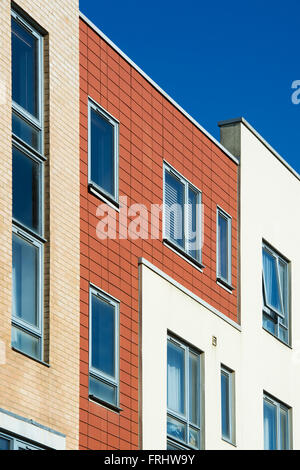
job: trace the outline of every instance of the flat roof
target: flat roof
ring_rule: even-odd
[[[257,138],[282,164],[300,181],[300,177],[299,173],[291,167],[285,159],[266,141],[254,128],[244,117],[240,117],[232,119],[226,120],[225,120],[218,122],[218,126],[220,127],[237,123],[241,123],[245,125]]]
[[[105,41],[125,60],[136,70],[157,90],[175,107],[191,122],[217,146],[233,161],[239,166],[239,160],[234,156],[224,147],[206,130],[191,116],[174,100],[155,82],[140,68],[121,50],[95,25],[80,11],[80,18],[89,26]]]

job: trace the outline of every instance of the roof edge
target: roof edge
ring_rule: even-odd
[[[239,166],[239,160],[234,156],[219,142],[207,131],[191,116],[174,100],[155,82],[137,65],[115,44],[111,40],[90,20],[80,11],[79,14],[80,18],[87,24],[120,55],[137,71],[158,91],[190,121],[193,124],[212,142],[235,163]]]
[[[300,176],[298,172],[276,151],[255,129],[244,117],[239,117],[237,118],[220,121],[218,122],[218,126],[221,127],[228,125],[239,123],[242,123],[249,131],[253,133],[258,140],[285,166],[288,171],[290,171],[300,182]]]

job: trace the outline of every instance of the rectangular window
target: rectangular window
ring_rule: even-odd
[[[169,337],[167,349],[167,421],[168,449],[180,448],[182,445],[186,448],[200,449],[201,445],[200,422],[200,354],[189,347],[179,342],[173,338]]]
[[[226,368],[222,366],[221,369],[221,416],[222,438],[230,443],[234,443],[235,439],[235,429],[234,422],[235,418],[234,413],[234,373]]]
[[[30,450],[43,450],[43,449],[34,445],[28,443],[20,439],[1,433],[0,434],[0,451],[5,450],[19,450],[23,451]]]
[[[169,244],[201,267],[201,192],[190,183],[165,162],[164,170],[164,240]]]
[[[232,234],[231,221],[231,217],[220,208],[218,206],[217,211],[217,280],[222,283],[228,288],[232,288],[231,283],[231,249],[232,239],[231,241]]]
[[[93,398],[97,399],[116,407],[119,407],[119,302],[93,287],[90,290],[90,325],[89,370],[90,374],[89,381],[89,395]]]
[[[88,104],[89,108],[89,184],[96,191],[114,203],[118,203],[118,160],[119,122],[108,113],[101,107],[90,99]]]
[[[288,344],[289,342],[289,319],[290,315],[289,310],[289,286],[290,284],[289,263],[274,250],[264,243],[262,248],[263,268],[263,323],[263,327],[279,339]]]
[[[11,29],[12,61],[12,116],[13,138],[12,165],[13,228],[12,245],[12,290],[13,294],[12,303],[12,347],[38,360],[43,360],[43,281],[44,217],[44,179],[43,132],[43,38],[29,23],[16,12],[12,11]]]
[[[43,100],[43,38],[24,18],[20,17],[16,12],[12,11],[12,20],[11,24],[12,30],[12,91],[13,113],[12,125],[13,129],[13,134],[38,151],[42,151]]]
[[[264,395],[264,450],[287,450],[291,449],[290,436],[290,417],[291,409],[283,404],[267,395]]]

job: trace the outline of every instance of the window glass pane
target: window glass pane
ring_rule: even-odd
[[[276,450],[277,446],[277,442],[276,421],[276,406],[264,399],[264,446],[265,450]]]
[[[230,425],[230,418],[231,420],[230,411],[230,381],[229,374],[222,371],[221,374],[221,398],[222,420],[222,437],[231,440]]]
[[[92,296],[92,367],[112,377],[115,377],[115,307],[107,302],[93,295]]]
[[[13,271],[12,275],[13,279],[13,316],[37,327],[39,326],[38,292],[39,264],[39,249],[35,246],[13,233],[13,244],[12,251]]]
[[[278,264],[279,270],[279,276],[282,295],[283,306],[284,314],[284,318],[280,320],[286,327],[288,324],[288,271],[287,264],[280,260],[279,260]]]
[[[228,256],[228,221],[226,217],[225,218],[220,212],[218,215],[218,258],[219,256],[218,263],[218,275],[225,280],[228,280],[228,261],[229,263]]]
[[[21,330],[16,327],[12,327],[12,346],[28,355],[37,359],[40,358],[41,353],[40,348],[40,339]]]
[[[199,425],[199,396],[200,392],[199,381],[199,356],[190,352],[189,357],[189,416],[190,422],[196,425]]]
[[[38,40],[14,19],[12,19],[12,100],[19,105],[35,117],[38,117]]]
[[[168,363],[167,370],[167,397],[168,409],[174,411],[183,415],[185,414],[185,395],[184,391],[185,383],[185,369],[184,365],[185,357],[185,353],[183,349],[173,343],[169,341],[168,343],[167,358]]]
[[[99,398],[104,401],[112,404],[115,405],[117,404],[117,390],[115,386],[111,385],[108,384],[92,376],[90,376],[89,381],[89,394]]]
[[[10,450],[10,440],[0,436],[0,450]]]
[[[186,424],[183,423],[169,416],[167,418],[167,434],[177,439],[182,441],[186,441]]]
[[[280,294],[279,282],[277,270],[277,262],[275,257],[270,253],[263,248],[263,270],[265,286],[265,293],[267,305],[271,308],[274,308],[277,312],[282,313]]]
[[[263,327],[275,336],[277,329],[277,321],[273,320],[270,316],[264,313],[263,316]]]
[[[189,444],[194,447],[196,448],[200,448],[200,432],[197,430],[190,427],[189,430]]]
[[[91,140],[90,144],[91,158],[91,180],[106,192],[113,197],[115,197],[115,176],[114,135],[115,129],[112,124],[98,113],[91,108]]]
[[[194,191],[191,187],[189,187],[188,194],[188,219],[187,242],[187,250],[190,255],[195,259],[199,260],[200,256],[199,243],[199,233],[200,227],[197,227],[197,213],[198,193]]]
[[[167,238],[172,241],[176,243],[181,247],[184,248],[184,186],[179,179],[172,175],[167,171],[165,171],[165,212],[164,210],[165,218],[165,233]]]
[[[288,410],[281,408],[280,409],[280,449],[283,450],[288,450],[289,448],[289,442],[288,421]]]
[[[36,232],[40,232],[41,221],[40,212],[41,199],[39,182],[40,170],[39,164],[14,147],[13,148],[13,217],[28,228]]]
[[[180,446],[175,444],[176,443],[170,442],[172,441],[167,441],[167,450],[181,450],[184,448]]]
[[[15,113],[13,111],[12,118],[12,130],[13,134],[38,151],[41,151],[41,132],[36,129],[36,128],[29,124],[23,119]]]

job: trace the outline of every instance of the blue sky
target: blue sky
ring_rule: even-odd
[[[244,116],[267,141],[300,173],[300,106],[292,103],[292,82],[300,79],[300,0],[249,0],[205,1],[151,0],[127,0],[108,2],[96,0],[80,0],[80,9],[93,22],[122,50],[207,130],[219,140],[217,121]]]

